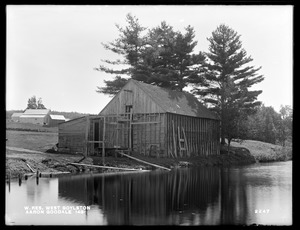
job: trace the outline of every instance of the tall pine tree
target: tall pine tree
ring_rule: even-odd
[[[236,114],[249,113],[262,103],[257,100],[258,95],[263,92],[260,90],[250,90],[250,87],[260,82],[264,79],[262,75],[258,75],[257,73],[262,67],[256,68],[248,64],[253,60],[242,47],[242,43],[240,40],[240,36],[234,30],[223,24],[221,24],[216,30],[212,32],[212,36],[208,38],[209,44],[209,52],[206,53],[207,59],[204,65],[204,83],[202,78],[197,84],[197,81],[193,90],[194,94],[199,95],[201,100],[205,103],[209,105],[211,109],[217,112],[221,120],[221,144],[225,144],[225,137],[227,132],[226,127],[233,127],[225,123],[231,122],[226,114],[226,110]],[[238,124],[240,122],[234,121]]]
[[[200,52],[196,54],[192,52],[197,44],[194,40],[195,34],[194,30],[191,26],[185,27],[185,33],[174,31],[173,27],[164,22],[158,26],[149,30],[145,35],[145,28],[140,25],[137,18],[128,14],[126,20],[128,25],[124,28],[118,27],[120,37],[113,42],[103,45],[107,49],[124,57],[123,60],[109,61],[111,60],[103,60],[106,64],[110,64],[119,66],[125,64],[129,68],[117,69],[113,69],[102,65],[95,69],[106,73],[118,75],[111,81],[105,81],[106,87],[98,87],[98,92],[113,95],[127,82],[127,78],[122,78],[120,75],[126,75],[133,79],[175,90],[182,91],[184,87],[188,85],[194,78],[199,77],[199,67],[205,59],[204,55]]]
[[[110,81],[103,81],[107,85],[104,87],[97,87],[97,92],[112,95],[116,94],[126,83],[129,77],[133,75],[133,71],[136,67],[141,61],[141,53],[145,46],[145,39],[142,33],[147,29],[140,25],[138,18],[127,13],[126,20],[127,25],[123,28],[117,24],[116,26],[119,32],[119,37],[112,42],[106,44],[102,43],[105,49],[109,50],[118,55],[122,57],[122,59],[118,59],[114,61],[108,60],[106,59],[101,61],[106,64],[119,67],[120,68],[110,68],[104,65],[100,65],[97,69],[96,67],[95,70],[104,72],[110,74],[114,74],[116,75],[114,79]],[[128,77],[121,77],[124,75]]]

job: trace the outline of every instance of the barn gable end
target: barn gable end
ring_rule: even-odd
[[[166,111],[158,104],[145,92],[143,88],[138,85],[135,80],[130,80],[120,91],[104,108],[98,115],[124,114],[126,111],[126,106],[132,106],[132,110],[136,113],[162,113]]]

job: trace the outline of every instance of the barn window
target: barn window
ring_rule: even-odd
[[[125,108],[125,113],[130,113],[132,108],[132,105],[126,105]]]

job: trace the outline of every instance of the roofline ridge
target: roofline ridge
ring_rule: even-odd
[[[169,112],[165,109],[164,109],[156,99],[152,97],[152,95],[147,92],[143,89],[143,85],[142,87],[140,87],[143,92],[148,95],[151,100],[160,108],[165,112]],[[138,85],[140,83],[149,85],[154,86],[154,85],[149,84],[132,79],[133,80],[134,80],[134,83]],[[161,88],[163,87],[155,86]]]

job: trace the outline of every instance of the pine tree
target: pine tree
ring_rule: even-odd
[[[124,60],[111,61],[107,60],[103,60],[106,64],[117,65],[127,65],[129,68],[117,69],[113,69],[102,65],[95,69],[106,73],[119,75],[113,81],[105,81],[106,87],[98,87],[97,92],[113,95],[127,82],[127,78],[122,78],[120,75],[126,75],[133,79],[171,89],[180,91],[197,77],[199,78],[199,65],[201,65],[205,58],[201,52],[194,54],[193,51],[197,43],[194,39],[195,35],[194,29],[190,26],[185,28],[185,33],[174,31],[173,27],[164,22],[158,26],[148,30],[148,33],[144,34],[146,28],[140,25],[137,18],[128,14],[126,20],[128,25],[124,28],[118,27],[120,37],[113,42],[103,45],[107,49],[124,57]]]
[[[104,65],[100,65],[97,69],[96,67],[95,70],[104,72],[110,74],[116,74],[117,76],[111,81],[103,81],[107,85],[104,87],[97,87],[96,92],[102,93],[110,95],[114,95],[125,85],[128,80],[128,77],[132,77],[134,69],[141,61],[141,53],[145,46],[145,39],[142,33],[147,29],[140,25],[138,18],[127,13],[126,20],[127,25],[123,28],[117,24],[116,26],[119,32],[119,37],[112,42],[106,44],[102,43],[105,49],[109,50],[118,55],[122,57],[122,59],[118,59],[114,61],[108,60],[101,60],[106,64],[119,67],[120,68],[110,68]]]
[[[225,112],[231,107],[236,109],[237,113],[249,113],[253,111],[255,107],[259,106],[261,102],[257,101],[257,96],[263,92],[261,90],[253,91],[248,90],[251,86],[260,82],[264,79],[262,75],[257,75],[257,73],[262,67],[256,68],[248,64],[253,60],[242,47],[242,43],[240,40],[240,36],[232,29],[227,26],[222,24],[216,30],[212,32],[212,36],[208,40],[210,44],[208,53],[206,53],[207,59],[204,65],[204,83],[202,78],[198,83],[196,82],[193,92],[197,95],[199,95],[201,100],[206,104],[209,105],[212,110],[217,112],[221,120],[221,144],[225,144],[225,129],[227,120]]]

